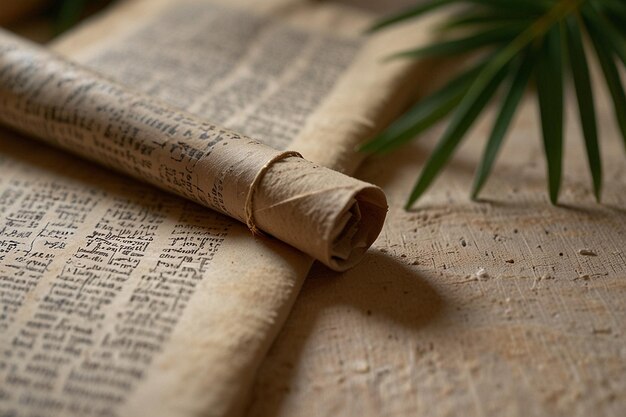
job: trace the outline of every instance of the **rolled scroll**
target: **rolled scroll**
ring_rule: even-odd
[[[381,231],[387,209],[386,199],[380,188],[304,160],[296,152],[275,150],[253,139],[214,125],[186,112],[175,109],[151,97],[133,91],[24,40],[0,30],[0,123],[56,146],[189,199],[246,223],[253,233],[265,232],[291,245],[336,270],[344,270],[356,264]]]

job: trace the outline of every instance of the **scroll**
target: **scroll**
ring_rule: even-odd
[[[184,197],[246,223],[252,233],[267,233],[291,245],[336,270],[344,270],[356,264],[381,231],[387,209],[384,193],[377,187],[307,161],[296,152],[275,150],[253,139],[202,120],[197,117],[127,88],[26,41],[2,31],[0,35],[0,123],[88,159]]]

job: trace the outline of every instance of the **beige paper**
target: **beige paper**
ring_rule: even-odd
[[[381,230],[387,208],[385,197],[380,189],[304,160],[295,152],[277,151],[255,140],[204,121],[192,115],[170,107],[153,98],[136,93],[0,30],[0,122],[57,146],[180,195],[246,223],[253,233],[264,231],[280,239],[337,270],[345,270],[358,262]]]
[[[276,239],[251,235],[245,225],[185,199],[179,198],[11,132],[0,132],[0,343],[0,414],[55,416],[220,416],[241,414],[247,405],[247,396],[257,368],[289,312],[313,259]],[[411,45],[424,29],[413,27],[366,39],[362,34],[372,17],[352,8],[318,2],[294,1],[126,0],[51,45],[57,52],[110,78],[194,115],[254,138],[279,151],[292,149],[315,163],[351,174],[362,157],[354,147],[369,137],[404,104],[401,98],[412,90],[402,84],[414,68],[409,61],[382,63],[392,44],[400,50]],[[258,180],[266,187],[281,179],[280,171],[298,169],[302,159],[284,158]],[[359,213],[345,205],[346,238],[351,236],[350,217]],[[257,195],[254,206],[279,211]],[[256,224],[263,223],[263,210],[257,210]],[[344,204],[335,200],[334,212]],[[337,239],[338,250],[346,239]]]

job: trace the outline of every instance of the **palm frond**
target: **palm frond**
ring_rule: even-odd
[[[597,201],[600,201],[602,184],[602,167],[598,142],[596,115],[593,93],[587,60],[585,55],[583,38],[576,17],[571,16],[566,20],[568,53],[570,64],[570,70],[573,80],[578,102],[579,116],[581,121],[589,165],[592,177],[594,192]]]
[[[491,28],[460,38],[450,40],[446,40],[418,48],[394,54],[390,58],[418,58],[438,56],[444,56],[452,54],[464,54],[489,45],[496,45],[511,41],[519,33],[520,29],[528,26],[528,22],[516,22],[518,23]]]
[[[560,26],[555,26],[549,31],[544,40],[536,73],[537,87],[544,147],[548,171],[549,198],[553,205],[557,203],[561,182],[563,135],[563,91],[561,35]]]
[[[499,62],[498,66],[487,65],[478,75],[461,101],[452,117],[451,121],[435,149],[425,165],[417,182],[412,190],[405,208],[410,208],[429,186],[449,159],[465,134],[492,97],[500,84],[507,74],[509,61],[500,60],[491,62]]]
[[[437,9],[455,2],[455,0],[432,0],[432,1],[413,7],[405,11],[381,20],[368,29],[369,32],[373,32],[404,21],[418,17]]]
[[[524,91],[531,77],[534,63],[533,59],[525,59],[519,65],[514,76],[511,80],[510,87],[505,98],[500,111],[496,119],[482,157],[475,179],[472,190],[472,198],[476,199],[478,195],[489,175],[498,152],[517,108],[523,96]]]
[[[460,12],[455,14],[450,18],[439,24],[439,31],[449,31],[477,27],[489,27],[506,25],[511,24],[518,24],[522,22],[529,24],[534,20],[535,16],[530,16],[526,13],[507,10],[490,9],[482,10],[465,9]]]
[[[360,151],[384,153],[393,150],[412,139],[438,122],[450,113],[459,103],[476,77],[492,57],[482,60],[456,77],[441,88],[418,102],[401,117],[380,134],[362,146]]]
[[[612,22],[607,18],[598,13],[592,2],[582,8],[582,13],[587,20],[588,25],[593,26],[595,34],[595,38],[599,38],[603,40],[608,48],[626,65],[626,43],[622,34],[619,33],[618,29],[614,27]]]
[[[376,31],[397,23],[411,20],[442,8],[451,8],[450,17],[436,29],[443,40],[400,53],[394,56],[417,59],[429,56],[448,58],[481,50],[492,51],[488,58],[470,68],[465,68],[445,86],[416,104],[388,128],[360,149],[369,152],[386,152],[402,145],[424,132],[450,114],[447,128],[424,166],[407,202],[408,208],[424,193],[449,160],[467,132],[504,81],[507,85],[472,186],[471,198],[477,197],[489,176],[500,148],[525,92],[531,83],[536,83],[544,151],[546,156],[549,196],[552,203],[557,204],[560,190],[563,152],[564,96],[566,81],[570,79],[577,97],[579,118],[581,123],[594,194],[599,201],[602,188],[602,168],[596,112],[585,37],[591,42],[611,95],[616,118],[626,146],[626,96],[620,73],[620,66],[626,66],[626,4],[621,0],[432,0],[380,21],[369,30]],[[567,79],[563,76],[566,71],[572,76]]]
[[[613,100],[615,115],[622,134],[625,146],[626,146],[626,95],[616,63],[615,57],[602,41],[593,36],[591,36],[594,45],[598,59],[606,79],[606,82]]]

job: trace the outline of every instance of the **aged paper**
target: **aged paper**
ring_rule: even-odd
[[[253,233],[265,232],[284,241],[334,269],[344,270],[356,264],[381,230],[387,208],[385,196],[380,189],[302,159],[297,152],[278,151],[250,138],[209,123],[148,96],[137,93],[67,61],[6,32],[0,31],[0,121],[5,125],[184,197],[246,223]]]
[[[185,200],[171,196],[12,134],[3,133],[0,167],[0,247],[0,276],[2,304],[0,354],[0,410],[5,414],[74,415],[149,415],[158,416],[227,415],[241,412],[255,370],[285,318],[312,261],[307,256],[273,239],[251,237],[246,227]],[[277,149],[292,149],[325,166],[350,173],[359,163],[353,147],[377,129],[382,121],[401,105],[399,85],[412,69],[408,63],[381,64],[390,43],[399,47],[410,39],[405,33],[391,33],[366,41],[360,36],[369,18],[344,7],[288,1],[255,3],[192,1],[127,1],[56,44],[57,50],[124,83],[206,119],[264,141]],[[262,178],[273,182],[272,174]]]

